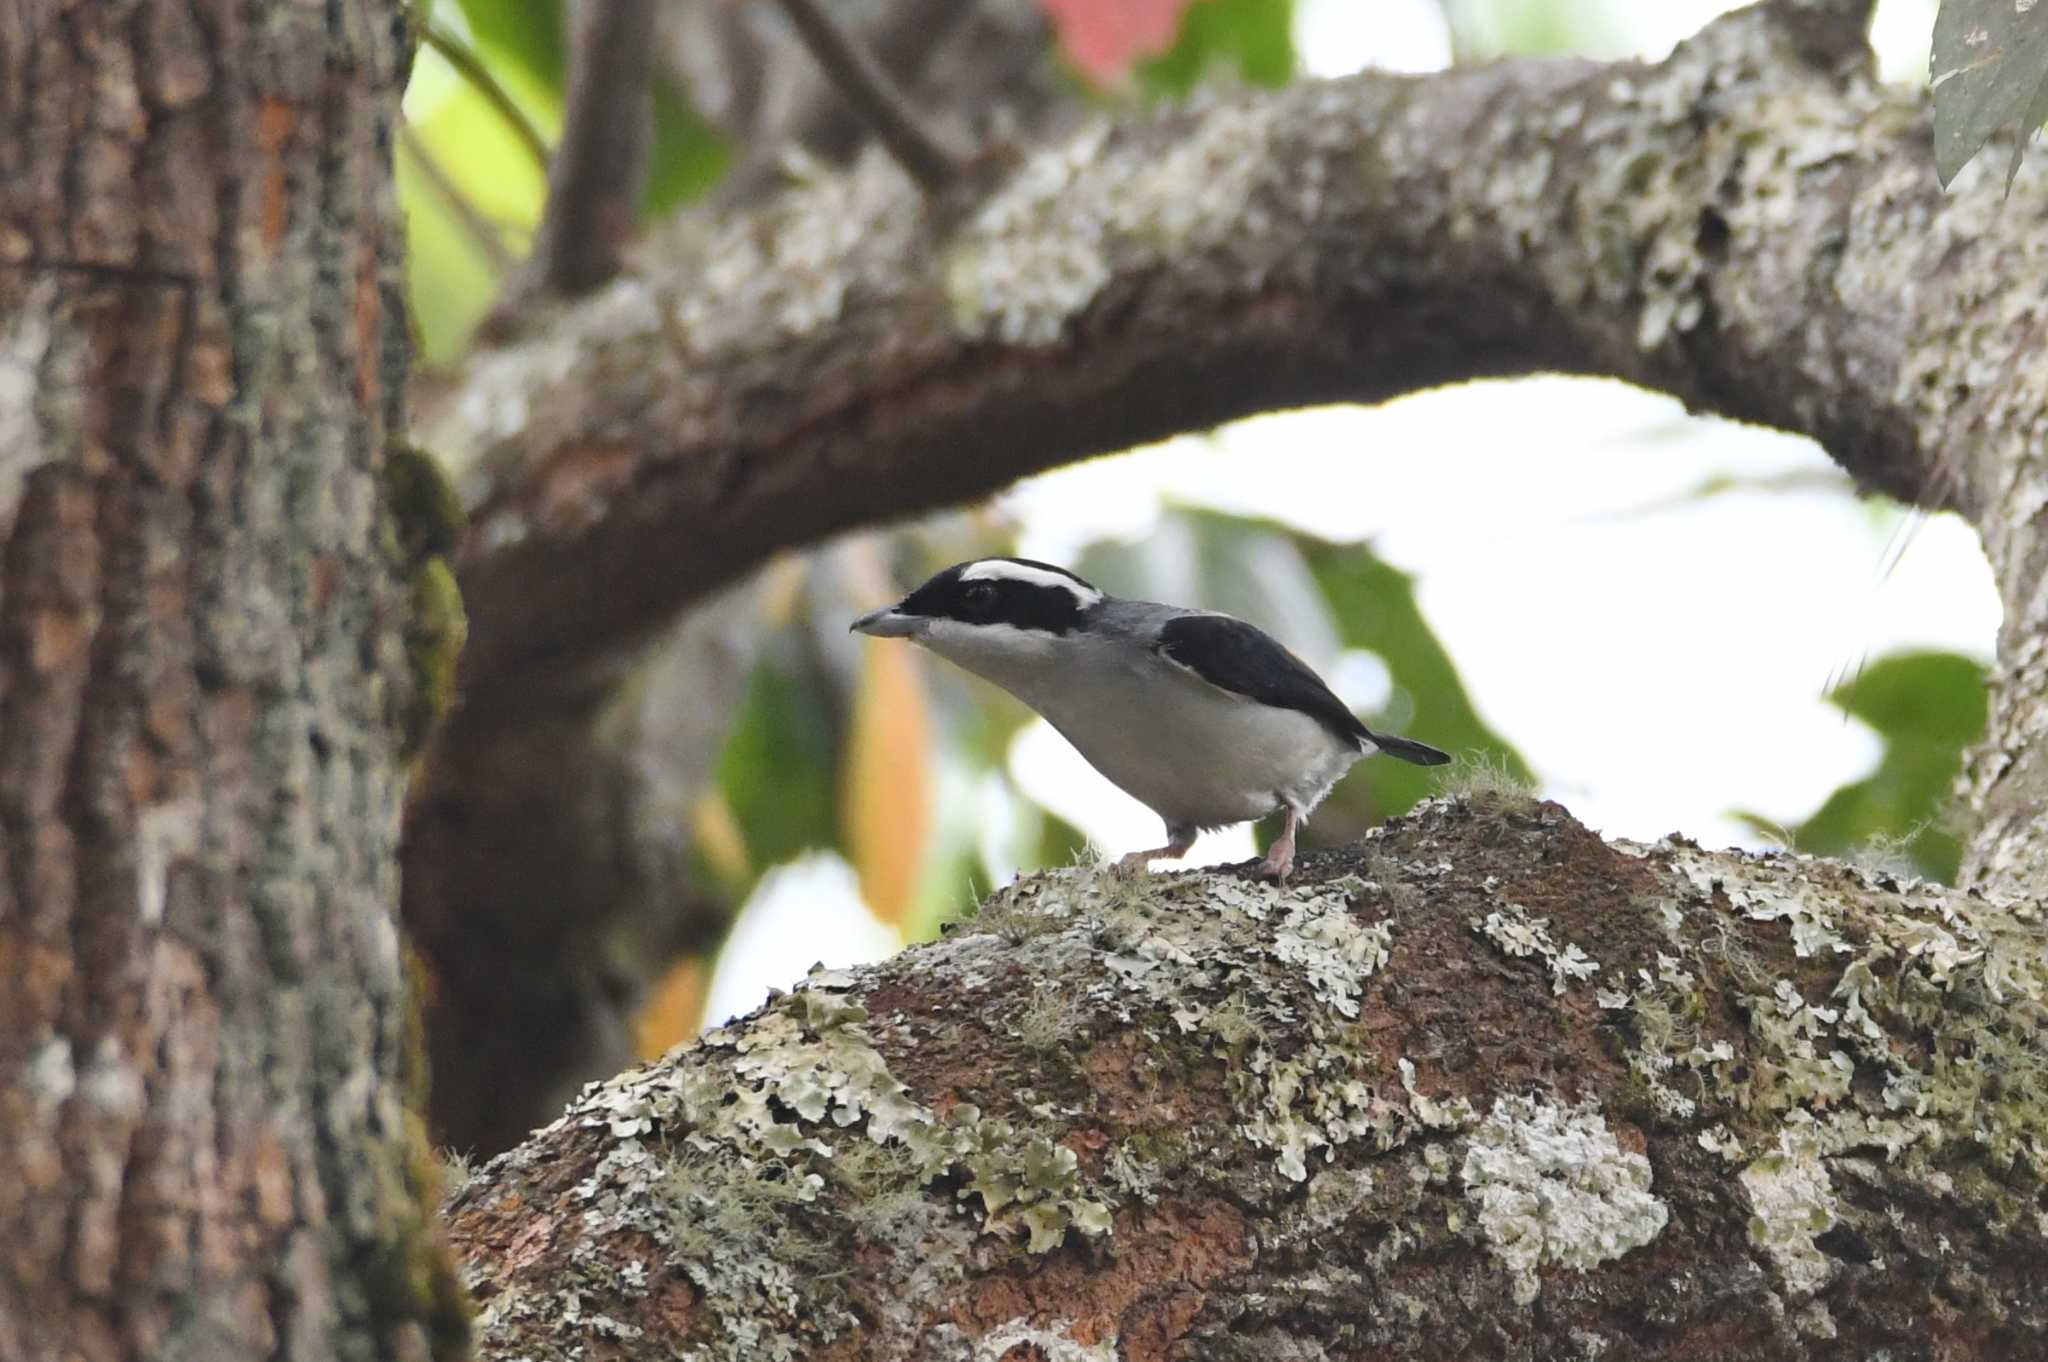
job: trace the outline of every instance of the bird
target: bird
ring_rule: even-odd
[[[1064,568],[1028,558],[986,557],[948,566],[895,603],[852,620],[850,631],[881,638],[906,638],[1010,693],[1049,722],[1103,776],[1157,814],[1165,825],[1166,844],[1121,857],[1119,870],[1145,870],[1153,859],[1183,857],[1199,832],[1284,813],[1283,827],[1258,868],[1263,876],[1283,883],[1292,870],[1297,830],[1354,762],[1378,752],[1420,765],[1442,765],[1450,756],[1424,742],[1368,729],[1304,661],[1256,626],[1226,614],[1113,596]]]

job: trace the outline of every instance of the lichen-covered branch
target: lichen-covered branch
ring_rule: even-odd
[[[2040,250],[2048,177],[2029,170],[2004,204],[1994,183],[1944,196],[1930,175],[1924,106],[1817,60],[1787,16],[1765,5],[1721,20],[1657,66],[1526,60],[1420,79],[1371,75],[1225,99],[1086,129],[1033,153],[965,222],[934,221],[900,171],[876,157],[719,228],[685,222],[630,274],[527,344],[480,356],[431,429],[433,446],[468,470],[478,526],[463,575],[476,626],[468,668],[475,682],[631,634],[782,546],[992,490],[1045,466],[1263,409],[1330,400],[1372,400],[1460,378],[1549,370],[1612,374],[1677,394],[1695,407],[1814,434],[1864,483],[1909,499],[1979,510],[2007,486],[2048,389],[2025,328],[2000,322]]]
[[[1804,858],[1706,853],[1683,841],[1606,845],[1553,806],[1434,802],[1356,846],[1312,858],[1285,891],[1216,871],[1130,879],[1085,867],[1020,881],[944,940],[868,970],[824,973],[691,1049],[587,1090],[562,1119],[482,1171],[451,1203],[453,1230],[467,1255],[487,1357],[677,1355],[696,1358],[997,1359],[1028,1343],[1046,1358],[1755,1358],[2027,1355],[2048,1325],[2042,1185],[2048,1166],[2048,980],[2038,911]]]

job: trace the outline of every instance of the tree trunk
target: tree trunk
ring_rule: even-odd
[[[358,0],[311,5],[30,0],[0,24],[0,647],[0,1250],[0,1359],[389,1358],[463,1353],[466,1326],[431,1216],[434,1178],[401,1085],[415,1058],[396,920],[400,725],[415,685],[403,642],[409,591],[380,490],[387,438],[402,428],[408,348],[389,157],[408,48],[397,5]]]

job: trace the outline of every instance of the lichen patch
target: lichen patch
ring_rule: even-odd
[[[1550,1264],[1586,1271],[1652,1241],[1668,1222],[1666,1205],[1650,1193],[1651,1168],[1644,1155],[1623,1150],[1594,1103],[1567,1108],[1530,1096],[1502,1096],[1472,1134],[1461,1173],[1489,1245],[1508,1270],[1517,1302],[1531,1304],[1540,1292],[1539,1269]]]
[[[1789,1295],[1798,1300],[1813,1296],[1827,1284],[1835,1270],[1835,1262],[1818,1247],[1815,1239],[1836,1224],[1838,1201],[1811,1128],[1782,1131],[1778,1148],[1753,1161],[1737,1176],[1752,1209],[1748,1230],[1750,1242],[1769,1258]]]

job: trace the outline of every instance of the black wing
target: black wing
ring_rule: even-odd
[[[1214,685],[1264,704],[1296,710],[1314,718],[1339,737],[1364,741],[1370,738],[1369,730],[1306,664],[1273,638],[1249,623],[1224,615],[1204,614],[1175,617],[1164,625],[1157,648],[1160,653]]]
[[[1201,614],[1175,617],[1163,626],[1156,651],[1214,685],[1266,705],[1292,709],[1310,716],[1340,738],[1377,744],[1389,754],[1417,764],[1434,765],[1448,761],[1448,755],[1419,742],[1371,732],[1307,665],[1276,640],[1249,623],[1225,615]]]

